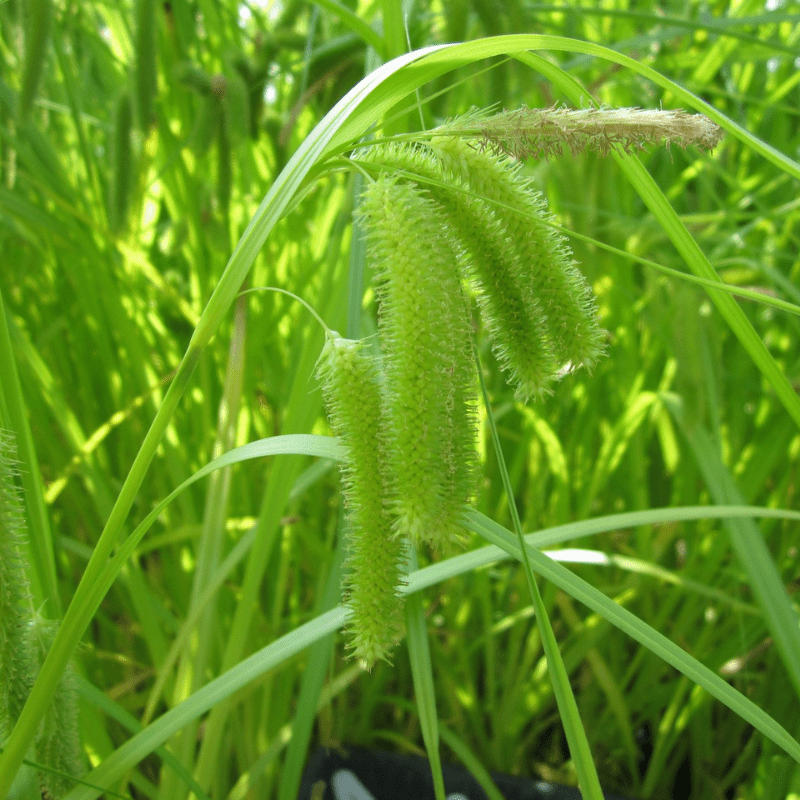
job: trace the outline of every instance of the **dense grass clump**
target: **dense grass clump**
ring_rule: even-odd
[[[311,748],[356,745],[427,753],[442,798],[441,759],[465,763],[496,797],[487,773],[496,771],[643,798],[784,798],[799,794],[800,632],[796,599],[800,403],[798,209],[798,5],[677,4],[558,7],[478,3],[280,4],[172,3],[59,4],[39,1],[0,3],[0,423],[13,437],[11,526],[1,532],[0,795],[177,798],[295,798]],[[343,336],[324,340],[296,301],[281,292],[244,292],[262,286],[295,293]],[[78,752],[57,747],[78,704]]]

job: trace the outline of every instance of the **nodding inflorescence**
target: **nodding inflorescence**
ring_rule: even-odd
[[[398,174],[433,201],[430,219],[436,219],[440,247],[450,246],[457,254],[455,269],[473,291],[496,356],[523,401],[552,392],[552,384],[564,374],[565,365],[592,367],[604,351],[604,335],[599,327],[593,295],[563,239],[554,233],[544,199],[521,174],[519,166],[506,156],[493,154],[456,137],[437,137],[427,144],[379,146],[359,155],[361,163]]]
[[[625,108],[599,108],[575,109],[555,106],[547,109],[523,108],[492,114],[476,109],[443,125],[438,131],[478,142],[481,147],[509,155],[518,160],[533,158],[539,160],[562,155],[566,150],[573,155],[589,150],[605,155],[614,147],[630,152],[661,144],[668,148],[673,144],[682,148],[690,146],[711,150],[718,145],[723,136],[723,130],[702,114],[690,114],[680,110]]]
[[[460,513],[475,497],[477,478],[477,378],[468,294],[475,299],[498,361],[522,400],[549,394],[555,382],[576,367],[592,368],[606,350],[593,293],[573,259],[565,239],[556,232],[544,198],[524,175],[518,159],[593,149],[605,154],[614,147],[627,151],[655,143],[713,148],[721,138],[720,129],[701,115],[633,109],[524,109],[492,115],[475,111],[419,136],[416,142],[375,144],[358,149],[352,159],[371,176],[358,210],[375,276],[381,353],[374,354],[361,344],[329,334],[319,370],[332,428],[347,449],[343,472],[350,536],[344,595],[350,610],[349,647],[365,666],[386,658],[402,632],[400,595],[406,542],[439,548],[461,539]]]
[[[471,325],[467,302],[457,272],[457,253],[448,237],[441,237],[441,216],[435,204],[413,184],[384,175],[366,188],[360,214],[375,274],[379,304],[379,330],[383,351],[384,382],[381,445],[395,534],[439,548],[458,538],[460,527],[458,521],[463,504],[471,497],[475,460],[473,443],[476,429],[474,419],[476,379],[471,342]]]
[[[401,637],[403,621],[402,604],[398,589],[403,580],[403,566],[406,556],[404,540],[394,535],[386,504],[384,464],[379,452],[379,434],[382,416],[381,380],[375,360],[361,342],[343,338],[330,332],[317,368],[333,433],[339,437],[345,449],[342,472],[347,515],[347,553],[344,578],[345,602],[350,612],[347,628],[349,650],[368,669],[378,659],[387,660],[391,649]]]

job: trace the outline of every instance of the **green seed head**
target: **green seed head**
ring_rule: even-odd
[[[585,150],[592,150],[605,155],[616,145],[626,151],[640,150],[649,145],[664,144],[668,147],[673,144],[683,148],[693,145],[702,149],[712,149],[722,140],[723,130],[702,114],[689,114],[681,110],[656,110],[632,108],[607,108],[573,109],[567,108],[531,109],[524,107],[517,110],[488,115],[480,111],[471,112],[444,125],[439,131],[451,132],[461,138],[476,140],[493,151],[505,153],[519,160],[530,158],[541,159],[560,155],[566,150],[574,155]]]
[[[56,772],[40,771],[40,783],[43,789],[42,796],[63,797],[74,785],[74,781],[67,777],[80,775],[84,771],[81,761],[80,735],[78,725],[78,702],[73,669],[69,665],[59,680],[58,688],[54,697],[42,719],[36,743],[36,757],[39,762],[45,764]],[[50,650],[58,625],[35,612],[27,626],[37,665],[41,664]]]
[[[505,365],[513,375],[523,397],[540,393],[541,380],[537,372],[531,372],[523,340],[508,336],[508,328],[516,313],[541,320],[553,355],[553,377],[563,373],[565,369],[583,366],[591,368],[604,351],[604,334],[599,328],[593,294],[574,262],[564,240],[554,233],[544,199],[521,174],[519,167],[506,157],[476,148],[464,140],[453,137],[436,137],[431,145],[445,172],[485,200],[487,220],[495,218],[495,232],[500,231],[514,251],[505,257],[509,277],[506,288],[495,287],[504,297],[485,302],[490,316],[494,315],[491,305],[496,304],[500,315],[491,322],[504,339],[496,343],[503,351]],[[516,287],[518,311],[503,308],[512,284]],[[486,293],[492,297],[495,293],[486,275],[481,282]],[[497,252],[503,249],[503,242],[496,242]]]
[[[458,258],[442,208],[413,185],[384,176],[367,187],[360,211],[378,287],[380,335],[384,351],[385,387],[382,447],[387,468],[391,506],[397,533],[439,547],[459,537],[461,529],[458,520],[464,502],[473,495],[475,464],[475,416],[476,378],[473,365],[471,323],[458,269]]]
[[[16,483],[17,467],[13,434],[0,430],[0,740],[5,739],[18,718],[53,638],[55,623],[43,619],[33,608],[22,551],[25,529],[23,505]],[[53,700],[42,717],[35,744],[35,760],[67,775],[77,775],[83,771],[80,759],[80,741],[77,724],[77,701],[68,670],[61,679]],[[40,786],[52,796],[60,796],[72,788],[73,781],[42,771],[39,776]],[[22,780],[35,780],[30,775]]]
[[[331,427],[346,449],[346,457],[341,468],[348,522],[347,556],[345,564],[345,602],[351,612],[347,629],[348,646],[354,656],[368,669],[379,659],[388,660],[389,653],[402,636],[403,625],[402,600],[397,587],[402,583],[406,544],[393,534],[390,518],[386,508],[384,477],[378,442],[382,413],[381,387],[375,362],[361,343],[331,334],[325,344],[318,368]]]
[[[21,549],[25,532],[23,504],[16,482],[17,466],[14,438],[11,433],[0,430],[0,738],[9,733],[25,702],[36,672],[35,663],[30,646],[27,625],[32,609],[28,581]]]
[[[442,219],[441,239],[449,235],[457,251],[463,276],[470,284],[478,300],[484,322],[498,360],[523,399],[550,393],[553,382],[567,371],[566,366],[591,365],[596,358],[603,338],[597,327],[592,296],[580,273],[576,270],[563,243],[552,234],[543,200],[516,172],[516,166],[508,159],[480,153],[461,140],[436,138],[430,147],[395,145],[378,147],[360,154],[361,161],[399,172],[407,182],[419,176],[420,184],[439,207]]]

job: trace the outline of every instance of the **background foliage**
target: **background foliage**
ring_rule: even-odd
[[[30,538],[31,583],[36,604],[53,619],[68,605],[164,394],[233,250],[268,189],[315,125],[349,89],[384,60],[426,45],[518,32],[554,34],[609,46],[673,79],[792,160],[800,156],[800,29],[797,3],[613,3],[567,8],[523,2],[289,3],[266,6],[217,2],[55,3],[49,36],[38,56],[28,13],[47,13],[47,4],[8,1],[0,5],[0,148],[0,290],[22,398],[12,396],[11,361],[3,360],[1,423],[18,434]],[[520,406],[483,345],[480,356],[524,531],[628,511],[721,503],[796,508],[800,441],[795,423],[702,289],[633,261],[636,256],[685,272],[686,265],[613,160],[589,154],[526,165],[556,213],[598,297],[610,352],[592,374],[571,374],[545,402]],[[93,620],[76,658],[86,766],[96,766],[145,725],[257,650],[316,617],[336,590],[335,544],[340,516],[338,475],[330,459],[279,455],[211,474],[171,502],[132,555]],[[571,677],[603,786],[637,797],[784,797],[792,779],[791,762],[740,718],[561,590],[544,584],[543,597]],[[324,657],[315,690],[306,650],[291,657],[170,739],[171,763],[149,754],[115,788],[138,797],[186,796],[190,773],[211,797],[292,797],[311,725],[315,742],[419,750],[421,741],[406,650],[368,675],[343,658],[339,644]],[[446,759],[471,753],[488,769],[574,781],[522,570],[504,562],[435,585],[423,594]],[[796,735],[799,704],[722,523],[708,520],[605,530],[578,543],[628,560],[574,567],[577,573],[714,670]],[[215,457],[237,445],[280,434],[327,433],[313,370],[324,337],[304,309],[284,295],[258,291],[240,298],[203,354],[129,512],[131,529],[168,493]],[[725,282],[798,303],[800,212],[795,178],[731,136],[711,154],[653,149],[640,158]],[[374,309],[351,221],[358,183],[351,173],[330,171],[304,189],[257,254],[246,285],[283,287],[302,295],[332,327],[358,337],[374,332]],[[420,110],[406,103],[391,116],[390,133],[428,127],[477,105],[548,107],[566,100],[545,78],[513,59],[470,60],[420,89]],[[675,96],[630,70],[588,55],[558,52],[550,58],[608,106],[676,107]],[[797,317],[751,300],[737,301],[796,391],[800,384]],[[758,525],[790,596],[798,578],[797,522],[764,519]],[[508,503],[487,433],[479,511],[510,527]],[[366,286],[364,314],[351,310]]]

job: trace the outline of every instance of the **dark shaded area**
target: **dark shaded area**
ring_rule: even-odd
[[[434,800],[434,788],[428,761],[421,756],[387,753],[359,747],[348,746],[337,749],[318,749],[308,762],[301,786],[298,800],[341,800],[360,796],[359,791],[367,799],[364,789],[376,800]],[[577,789],[536,780],[492,773],[492,778],[506,800],[580,800],[581,794]],[[487,795],[465,767],[444,763],[443,774],[447,796],[457,794],[468,800],[488,800]],[[618,795],[605,793],[606,800],[626,800]]]

